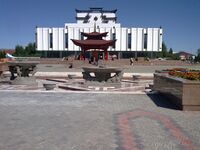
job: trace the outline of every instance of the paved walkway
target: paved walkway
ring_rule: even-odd
[[[38,67],[38,72],[36,72],[35,76],[40,77],[44,76],[59,77],[67,77],[68,74],[73,74],[77,76],[78,77],[82,77],[82,70],[79,66],[79,68],[73,68],[71,69],[67,67],[67,64],[39,64]],[[185,67],[185,68],[200,69],[200,65],[192,66],[136,66],[124,65],[123,67],[121,66],[124,70],[124,77],[132,78],[133,75],[140,75],[146,77],[153,77],[153,72],[154,74],[155,70],[160,70],[165,69]],[[91,66],[94,67],[96,66]]]
[[[160,149],[165,150],[200,149],[200,112],[185,112],[177,110],[162,97],[158,95],[149,95],[142,94],[138,95],[128,94],[99,94],[91,93],[91,94],[43,92],[5,92],[0,91],[0,150],[135,150],[137,149],[152,150]]]
[[[200,69],[200,65],[190,66],[176,66],[178,65],[170,66],[153,66],[155,65],[149,66],[138,66],[122,65],[120,66],[112,66],[115,67],[122,67],[126,73],[153,73],[156,71],[154,70],[159,70],[173,68],[181,68],[179,67],[185,68],[183,67],[187,68]],[[36,67],[38,67],[38,72],[80,72],[82,71],[81,66],[74,68],[70,69],[67,64],[40,64]],[[90,65],[90,67],[95,67],[94,65]],[[84,65],[82,66],[87,66],[88,64]]]

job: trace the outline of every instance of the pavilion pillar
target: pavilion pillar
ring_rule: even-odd
[[[95,51],[93,51],[93,55],[94,61],[97,61],[98,59],[98,53],[95,49]]]
[[[84,50],[82,50],[80,54],[80,60],[85,60],[84,57]]]
[[[106,50],[104,50],[105,58],[104,56],[105,60],[108,60],[108,51]]]
[[[74,52],[75,58],[76,60],[77,58],[77,51]]]
[[[83,60],[85,60],[86,56],[85,55],[85,51],[84,49],[83,56]]]

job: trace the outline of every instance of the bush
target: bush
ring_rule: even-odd
[[[6,51],[0,51],[0,58],[5,58],[6,53],[4,52]]]
[[[37,57],[42,55],[40,53],[36,51],[35,44],[33,43],[29,43],[25,48],[22,46],[18,45],[15,47],[15,51],[14,56],[21,57]]]

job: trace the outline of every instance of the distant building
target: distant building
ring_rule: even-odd
[[[187,52],[182,51],[178,53],[180,60],[190,60],[194,58],[196,56],[192,54]]]
[[[13,49],[0,49],[0,51],[5,53],[12,54],[16,51]]]
[[[42,51],[43,57],[64,57],[68,55],[73,54],[78,55],[81,51],[80,47],[74,45],[71,39],[75,39],[80,40],[85,38],[81,36],[81,32],[87,32],[89,33],[94,31],[94,23],[96,23],[96,32],[108,32],[107,37],[104,38],[107,40],[116,40],[115,46],[109,47],[108,51],[110,55],[116,54],[119,57],[129,57],[127,56],[136,57],[142,55],[146,52],[153,54],[162,50],[162,40],[163,28],[140,28],[130,27],[132,28],[121,27],[121,24],[117,22],[117,18],[116,14],[117,10],[105,10],[102,8],[91,8],[88,10],[80,10],[76,9],[76,23],[66,23],[63,28],[54,27],[50,28],[40,27],[36,27],[36,47],[38,51]]]

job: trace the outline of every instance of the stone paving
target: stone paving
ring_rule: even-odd
[[[108,93],[104,94],[90,93],[37,92],[28,92],[24,91],[20,92],[8,91],[0,91],[0,150],[135,150],[139,149],[150,150],[163,149],[165,150],[200,149],[200,112],[186,112],[177,110],[164,98],[156,94],[147,95],[143,94],[116,94]]]

